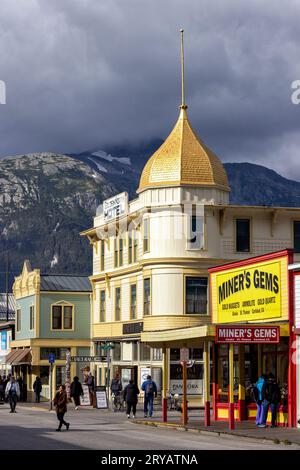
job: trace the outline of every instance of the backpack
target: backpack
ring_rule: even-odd
[[[146,386],[145,393],[147,395],[153,395],[154,391],[154,389],[153,382],[148,382]]]

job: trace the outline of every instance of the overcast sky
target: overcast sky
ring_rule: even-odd
[[[166,136],[176,122],[180,100],[180,47],[179,28],[185,28],[186,84],[186,96],[191,122],[198,134],[218,155],[223,161],[246,161],[262,164],[300,181],[300,130],[300,105],[293,105],[291,99],[291,83],[300,77],[300,1],[294,0],[276,1],[246,0],[0,0],[0,79],[5,81],[7,89],[7,105],[0,105],[0,156],[39,151],[76,152],[103,147],[108,144],[132,143]]]

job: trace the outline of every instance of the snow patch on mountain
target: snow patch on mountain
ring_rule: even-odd
[[[104,166],[100,164],[92,158],[90,157],[88,157],[88,160],[92,161],[97,167],[99,171],[101,171],[107,173],[108,171]],[[94,173],[93,176],[95,177]]]
[[[50,267],[53,268],[54,266],[58,264],[59,259],[57,254],[54,254],[53,258],[50,263]]]
[[[111,155],[101,150],[94,152],[91,155],[99,157],[107,161],[112,162],[115,160],[119,163],[129,165],[131,165],[131,161],[130,158],[126,157],[114,157]]]

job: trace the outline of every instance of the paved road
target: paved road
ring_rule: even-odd
[[[272,450],[287,449],[294,449],[299,447],[260,443],[256,441],[239,441],[236,436],[227,438],[197,434],[169,429],[163,429],[135,424],[128,421],[124,413],[115,413],[105,410],[80,409],[79,411],[69,410],[66,418],[71,424],[69,431],[56,432],[57,422],[54,412],[18,406],[16,414],[9,414],[8,405],[0,406],[0,425],[1,433],[0,450],[58,449],[130,450],[134,449],[151,450],[196,450],[247,449],[251,450],[258,449]]]

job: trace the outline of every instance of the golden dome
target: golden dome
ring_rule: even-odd
[[[226,172],[219,158],[201,141],[192,128],[189,122],[186,111],[186,106],[182,105],[177,123],[165,141],[161,146],[152,156],[146,164],[141,175],[139,187],[137,191],[139,193],[146,189],[150,188],[176,186],[191,186],[214,187],[227,191],[231,191],[229,185]]]

